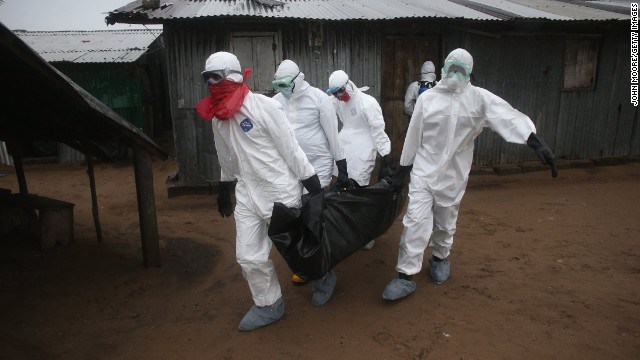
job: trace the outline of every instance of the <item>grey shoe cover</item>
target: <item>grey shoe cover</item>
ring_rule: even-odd
[[[395,300],[406,297],[414,292],[416,288],[416,284],[415,281],[402,279],[398,278],[394,278],[386,287],[382,295],[383,299],[388,300]]]
[[[450,263],[448,259],[444,259],[443,261],[437,262],[432,259],[429,259],[430,269],[430,274],[432,281],[436,284],[441,284],[445,282],[449,278],[450,274]]]
[[[245,315],[237,328],[241,331],[250,331],[270,324],[282,318],[285,312],[284,302],[281,296],[273,305],[261,307],[254,305],[252,307]]]
[[[325,304],[331,297],[333,293],[336,283],[337,278],[335,272],[331,270],[321,279],[314,281],[313,285],[312,300],[312,304],[316,306],[321,306]]]

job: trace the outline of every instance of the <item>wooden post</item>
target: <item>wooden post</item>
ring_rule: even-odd
[[[143,259],[145,267],[160,267],[159,241],[153,181],[153,173],[151,155],[143,149],[134,144],[133,152],[134,162],[134,168],[138,206],[143,255]]]
[[[19,190],[20,194],[28,194],[28,190],[22,160],[23,153],[22,152],[22,146],[20,142],[15,138],[11,138],[7,143],[8,150],[12,155],[13,159],[19,186]]]
[[[96,230],[98,242],[102,242],[103,238],[102,236],[101,225],[99,217],[98,208],[97,197],[93,165],[92,156],[91,152],[87,148],[85,151],[85,158],[87,162],[87,173],[89,177],[92,203],[92,210],[95,228]]]

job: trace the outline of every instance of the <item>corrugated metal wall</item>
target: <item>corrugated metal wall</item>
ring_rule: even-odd
[[[497,31],[466,31],[466,27],[451,20],[437,24],[418,20],[406,25],[407,33],[442,36],[443,57],[457,47],[467,48],[474,57],[474,84],[492,91],[532,118],[538,130],[559,157],[578,158],[636,155],[640,154],[640,138],[636,108],[631,107],[627,73],[630,65],[628,37],[621,26],[604,25],[598,30],[587,31],[600,37],[600,46],[596,88],[594,90],[562,92],[565,42],[571,31],[547,33],[533,32],[514,34]],[[217,179],[219,171],[209,123],[202,122],[195,112],[195,104],[208,93],[200,78],[205,59],[213,52],[227,49],[228,31],[249,30],[281,31],[283,57],[296,61],[312,85],[323,89],[327,87],[329,73],[338,69],[344,69],[358,86],[370,86],[368,93],[380,100],[382,77],[382,40],[385,33],[400,34],[396,28],[390,32],[384,27],[397,27],[398,24],[375,22],[304,22],[281,21],[277,23],[224,20],[227,23],[179,22],[164,25],[168,46],[169,85],[175,142],[181,183],[195,185]],[[474,163],[483,165],[529,161],[537,159],[529,147],[507,143],[487,128],[476,141]],[[321,40],[315,35],[310,37],[310,32],[322,34]]]
[[[331,73],[336,70],[344,70],[358,87],[369,86],[367,93],[379,99],[380,95],[381,73],[381,36],[380,25],[375,22],[347,23],[321,23],[323,37],[320,46],[310,46],[309,28],[314,25],[307,23],[299,22],[298,24],[283,28],[283,56],[296,62],[310,84],[323,90],[328,87],[328,79]]]
[[[589,34],[598,36],[600,46],[595,90],[562,91],[565,42],[570,38],[588,36],[583,33],[574,35],[568,32],[545,35],[533,34],[503,35],[495,37],[462,32],[451,34],[445,41],[445,54],[458,46],[467,49],[474,57],[474,69],[475,85],[485,88],[502,97],[517,109],[531,117],[536,125],[537,130],[554,150],[557,157],[570,159],[638,155],[638,144],[640,135],[637,128],[637,109],[631,106],[628,76],[630,47],[623,31],[602,27],[602,31]],[[529,148],[506,143],[496,134],[486,129],[476,142],[474,162],[481,165],[504,163],[514,163],[538,159]]]
[[[164,33],[168,46],[169,87],[176,153],[178,161],[179,183],[190,186],[202,185],[211,180],[217,180],[219,176],[219,166],[216,155],[210,123],[202,121],[195,111],[196,103],[207,94],[207,88],[200,77],[206,59],[212,52],[228,50],[228,35],[230,31],[243,31],[242,25],[226,26],[219,24],[176,23],[175,25],[165,26]],[[349,73],[355,84],[361,87],[366,85],[371,88],[368,93],[379,98],[381,81],[380,66],[380,31],[376,27],[363,22],[362,24],[323,24],[323,40],[321,46],[309,46],[308,24],[290,21],[280,23],[275,30],[281,31],[283,40],[282,48],[283,56],[296,61],[311,84],[322,89],[327,89],[329,74],[335,70],[342,69]],[[274,25],[259,27],[267,31],[274,31]]]
[[[178,165],[179,183],[190,185],[201,185],[210,180],[216,180],[219,176],[219,167],[214,147],[211,123],[205,122],[197,115],[195,108],[199,100],[207,95],[207,88],[201,79],[200,73],[204,67],[205,60],[213,52],[224,50],[221,43],[217,45],[216,40],[220,42],[224,34],[220,28],[214,25],[205,27],[193,26],[183,26],[177,23],[176,26],[166,26],[164,34],[167,41],[168,65],[168,84],[174,135],[175,148]]]

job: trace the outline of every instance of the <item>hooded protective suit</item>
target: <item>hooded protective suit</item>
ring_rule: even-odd
[[[274,202],[280,202],[296,208],[301,206],[300,198],[302,194],[300,179],[307,179],[315,174],[315,170],[298,144],[293,131],[279,102],[263,95],[247,92],[241,107],[228,120],[212,119],[212,125],[217,153],[221,168],[221,182],[237,180],[235,191],[236,203],[234,214],[236,222],[236,258],[249,285],[255,304],[260,307],[273,305],[282,295],[273,262],[268,258],[272,243],[267,234]],[[228,69],[240,72],[240,65],[234,54],[219,52],[212,55],[206,63],[206,70]],[[242,83],[242,77],[237,73],[230,73],[225,79]]]
[[[376,152],[383,156],[390,154],[390,141],[385,131],[385,124],[380,106],[375,98],[361,91],[369,89],[367,87],[360,89],[352,82],[344,71],[338,70],[331,74],[329,81],[329,88],[327,92],[332,93],[339,89],[344,87],[350,98],[347,102],[333,98],[336,113],[343,126],[338,135],[347,160],[349,178],[356,180],[359,185],[364,186],[369,185],[370,176],[375,166]]]
[[[291,92],[278,93],[273,98],[281,104],[294,130],[298,143],[315,169],[323,187],[330,185],[335,161],[346,159],[338,138],[338,126],[336,114],[330,97],[321,90],[314,87],[304,80],[304,74],[300,72],[299,68],[292,60],[284,60],[279,66],[273,79],[285,79],[292,78],[293,84]]]
[[[474,140],[482,131],[484,127],[489,127],[508,142],[526,145],[528,137],[537,130],[529,117],[516,110],[501,98],[484,89],[469,84],[469,76],[474,63],[471,56],[465,49],[456,49],[449,54],[446,60],[441,81],[433,88],[421,95],[418,99],[408,129],[400,161],[401,166],[413,165],[409,187],[409,204],[403,220],[404,228],[400,242],[397,271],[409,275],[416,274],[421,270],[424,252],[427,246],[432,248],[434,256],[443,259],[448,257],[453,241],[460,202],[464,194],[473,158]],[[450,65],[459,68],[461,72],[445,71]]]
[[[435,68],[434,64],[430,61],[425,61],[421,67],[420,80],[413,82],[409,85],[405,94],[404,107],[404,111],[409,117],[413,113],[417,98],[420,94],[420,82],[435,83],[436,79]]]

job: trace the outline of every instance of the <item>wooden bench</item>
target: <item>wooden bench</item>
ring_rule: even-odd
[[[30,194],[5,194],[1,197],[3,205],[14,212],[15,216],[21,217],[23,219],[16,219],[13,223],[22,226],[32,227],[30,223],[33,222],[27,217],[35,211],[37,211],[37,220],[34,229],[29,229],[29,232],[36,236],[43,250],[51,249],[58,243],[64,245],[68,245],[73,239],[73,208],[75,204],[42,196]],[[20,231],[24,234],[24,229],[18,229]]]

